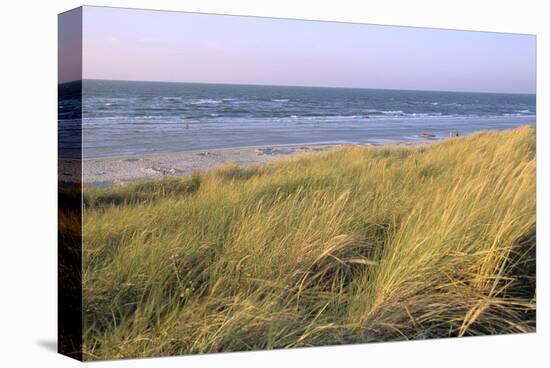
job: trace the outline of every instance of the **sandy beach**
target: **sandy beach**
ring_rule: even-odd
[[[157,179],[167,176],[175,176],[184,175],[196,170],[206,170],[221,166],[230,162],[246,166],[262,164],[270,160],[301,154],[325,151],[335,148],[339,145],[298,145],[296,146],[282,146],[248,147],[217,149],[148,155],[138,155],[126,157],[87,159],[83,160],[82,170],[84,184],[92,185],[101,187],[120,184],[128,181],[146,179]]]
[[[120,157],[86,159],[82,160],[82,180],[85,185],[92,185],[98,187],[107,187],[134,180],[157,179],[167,176],[178,176],[187,174],[195,170],[206,170],[221,166],[230,162],[245,166],[258,165],[274,159],[282,158],[300,154],[304,154],[327,151],[344,145],[328,145],[294,145],[232,148],[217,149],[148,155],[139,155]],[[75,182],[79,177],[79,160],[59,160],[59,172],[60,180],[66,182]],[[427,143],[398,142],[390,144],[377,144],[367,143],[354,146],[392,146],[399,145],[408,146]]]

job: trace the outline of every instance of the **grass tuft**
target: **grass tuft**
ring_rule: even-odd
[[[535,331],[535,168],[535,131],[528,126],[502,132],[485,132],[435,143],[427,147],[395,148],[348,147],[275,161],[260,167],[244,168],[233,164],[207,172],[104,189],[85,188],[84,195],[83,273],[84,323],[84,357],[89,360],[296,347],[351,343],[523,332]]]

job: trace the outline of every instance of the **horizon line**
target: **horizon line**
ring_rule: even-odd
[[[245,86],[274,87],[286,87],[309,88],[350,89],[359,90],[401,91],[418,92],[431,92],[454,93],[468,93],[491,94],[516,95],[532,95],[536,96],[536,92],[505,92],[483,91],[468,91],[446,90],[417,89],[411,88],[400,89],[396,88],[359,87],[337,86],[307,85],[264,84],[258,83],[231,83],[209,82],[170,81],[164,80],[151,80],[119,79],[97,78],[82,78],[58,83],[58,87],[60,85],[82,81],[100,81],[123,82],[161,83],[184,84],[226,85]]]

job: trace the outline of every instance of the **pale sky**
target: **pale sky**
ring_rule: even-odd
[[[78,8],[59,14],[58,18],[58,79],[60,83],[82,79],[82,9]]]
[[[340,23],[215,15],[93,7],[83,7],[83,79],[102,79],[220,83],[319,86],[397,89],[534,93],[536,88],[536,38],[532,35],[523,35]]]

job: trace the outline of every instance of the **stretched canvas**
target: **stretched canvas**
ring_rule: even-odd
[[[536,328],[536,196],[536,36],[528,35],[84,6],[59,15],[59,121],[58,130],[59,164],[59,352],[82,361],[367,343],[534,332]]]

